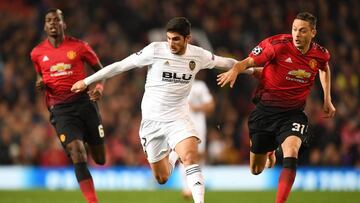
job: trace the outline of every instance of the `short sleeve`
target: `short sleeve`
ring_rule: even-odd
[[[99,61],[99,59],[96,54],[93,50],[88,43],[84,42],[83,44],[82,51],[82,59],[88,63],[88,64],[92,66],[96,65]]]
[[[216,55],[215,55],[211,52],[207,50],[201,48],[202,52],[201,56],[202,64],[203,64],[202,69],[211,69],[215,67],[217,63],[216,62]]]
[[[38,63],[38,62],[34,49],[30,54],[31,59],[34,65],[35,71],[40,74],[41,74],[41,68],[39,64]]]
[[[326,70],[331,57],[331,56],[328,50],[327,49],[316,44],[317,50],[316,48],[313,56],[316,60],[317,64],[317,68],[321,70]]]
[[[328,50],[324,48],[325,50],[324,57],[324,61],[319,64],[320,65],[319,69],[324,70],[326,69],[330,60],[331,56]]]
[[[265,39],[258,45],[254,48],[253,49],[249,55],[249,57],[253,58],[256,65],[261,66],[265,65],[266,62],[270,61],[275,57],[275,53],[274,48],[270,42],[270,40],[269,39]]]
[[[150,44],[142,49],[142,50],[133,54],[129,56],[129,58],[133,64],[137,66],[137,67],[141,67],[149,65],[153,63],[154,53],[154,49],[155,44],[153,43]]]

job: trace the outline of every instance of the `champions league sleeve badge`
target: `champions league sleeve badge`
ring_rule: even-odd
[[[262,52],[262,48],[260,46],[256,46],[252,51],[252,54],[256,56],[260,54]]]
[[[138,51],[140,52],[136,52],[136,56],[137,54],[138,56],[142,54],[143,50]]]
[[[195,60],[194,62],[193,60],[189,62],[189,66],[190,70],[194,70],[196,66]]]

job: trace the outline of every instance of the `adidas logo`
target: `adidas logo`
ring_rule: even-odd
[[[49,61],[49,58],[45,55],[42,60],[43,62],[48,61]]]
[[[169,61],[167,61],[163,64],[166,65],[170,65]]]
[[[199,181],[195,183],[194,186],[198,185],[202,185],[202,183],[200,183]]]
[[[292,60],[289,56],[285,61],[285,62],[290,63],[292,63]]]

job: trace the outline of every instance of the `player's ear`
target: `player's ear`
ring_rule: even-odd
[[[65,22],[63,22],[63,29],[66,30],[67,26]]]
[[[189,43],[192,37],[191,35],[187,35],[185,38],[185,42],[188,43]]]
[[[317,32],[317,30],[316,29],[312,29],[311,31],[311,35],[313,39],[314,38]]]

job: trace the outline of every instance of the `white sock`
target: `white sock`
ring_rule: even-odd
[[[194,165],[190,165],[185,168],[186,172],[188,186],[190,189],[191,190],[194,202],[195,203],[204,203],[204,198],[205,190],[204,179],[199,165],[197,164],[192,164]]]
[[[170,171],[171,169],[170,174],[171,174],[174,169],[176,165],[176,163],[179,157],[177,153],[176,152],[172,150],[169,154],[169,159]]]
[[[183,192],[187,192],[189,191],[190,193],[190,188],[188,186],[187,181],[187,177],[185,167],[183,164],[179,164],[180,174],[182,182],[182,190]]]

